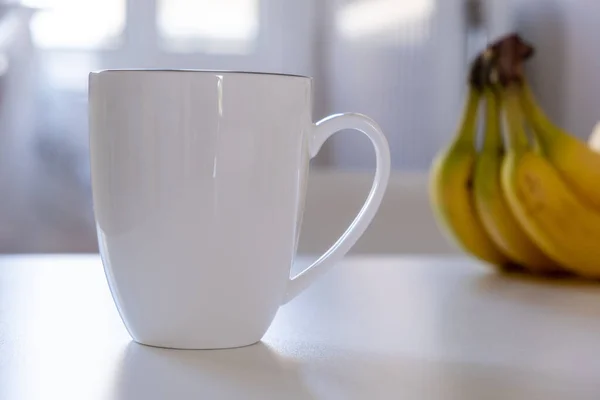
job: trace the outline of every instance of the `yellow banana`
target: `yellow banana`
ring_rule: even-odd
[[[562,266],[582,276],[600,278],[600,215],[590,206],[580,200],[550,161],[541,154],[523,145],[519,138],[525,135],[522,115],[519,89],[509,88],[504,91],[504,107],[509,137],[510,147],[502,167],[501,178],[502,186],[509,206],[526,232],[543,251]]]
[[[559,172],[566,182],[583,201],[588,203],[600,210],[600,154],[592,149],[583,141],[554,125],[538,105],[528,84],[525,81],[519,93],[519,98],[527,120],[531,125],[542,148],[547,158]]]
[[[485,135],[482,149],[475,163],[474,182],[474,195],[476,211],[485,229],[491,238],[502,252],[507,255],[515,262],[523,266],[530,271],[537,273],[553,272],[560,269],[556,263],[542,252],[538,247],[529,237],[518,222],[509,207],[503,193],[500,180],[501,165],[504,157],[505,149],[501,135],[500,116],[500,103],[492,90],[488,89],[485,91],[486,111]],[[527,140],[522,136],[523,141]]]
[[[463,250],[488,263],[501,267],[505,267],[511,264],[508,258],[502,253],[488,236],[476,214],[472,192],[473,167],[477,155],[475,147],[475,141],[477,129],[477,116],[481,93],[474,88],[470,88],[464,110],[460,127],[454,139],[448,148],[440,152],[433,161],[430,174],[430,199],[433,210],[441,230],[449,236]]]

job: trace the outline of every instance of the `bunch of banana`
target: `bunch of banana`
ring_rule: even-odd
[[[475,166],[474,187],[474,193],[477,215],[481,220],[487,232],[503,253],[516,263],[535,273],[547,273],[560,270],[558,264],[545,254],[527,234],[510,208],[508,200],[504,195],[501,180],[501,171],[506,154],[512,154],[515,149],[526,147],[528,143],[524,135],[518,136],[515,141],[510,141],[508,149],[505,149],[501,133],[501,109],[502,99],[491,89],[486,89],[486,112],[484,141]]]
[[[478,153],[476,147],[477,126],[479,105],[483,93],[472,85],[469,89],[460,126],[451,144],[437,156],[432,165],[430,177],[430,194],[434,212],[442,230],[462,249],[483,261],[502,268],[509,268],[513,263],[500,249],[487,233],[482,222],[476,212],[476,205],[473,193],[473,180]]]
[[[543,253],[521,226],[512,212],[502,192],[501,181],[501,166],[506,153],[501,132],[501,111],[499,94],[492,89],[479,90],[472,85],[469,90],[460,125],[451,144],[436,156],[430,172],[430,191],[432,207],[440,227],[453,242],[468,253],[502,270],[511,270],[523,268],[535,273],[551,272],[559,269],[556,263]],[[477,149],[477,126],[480,103],[485,103],[485,135],[482,147]]]
[[[538,146],[514,146],[507,155],[502,168],[502,186],[510,207],[526,232],[539,247],[562,267],[583,277],[600,278],[600,197],[596,194],[599,188],[595,186],[594,175],[600,177],[600,170],[587,171],[595,165],[600,169],[600,154],[596,153],[580,140],[554,126],[536,105],[527,84],[515,84],[504,90],[505,114],[509,134],[512,142],[525,135],[524,126],[530,126]]]
[[[516,266],[526,271],[539,274],[571,273],[590,278],[600,278],[600,153],[592,149],[583,141],[555,126],[538,105],[524,76],[522,66],[512,66],[504,59],[495,57],[496,68],[491,68],[484,84],[471,84],[460,126],[450,145],[435,158],[430,174],[431,203],[440,226],[466,252],[488,263],[499,267]],[[477,146],[477,119],[479,104],[485,102],[483,145]]]

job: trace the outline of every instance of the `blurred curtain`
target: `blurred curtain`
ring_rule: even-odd
[[[0,203],[0,252],[26,251],[29,238],[28,232],[36,232],[36,223],[30,212],[32,208],[31,200],[33,168],[34,159],[29,149],[32,142],[32,129],[33,101],[31,94],[33,90],[33,79],[35,72],[34,51],[30,37],[29,22],[33,11],[18,4],[0,1],[0,192],[2,196]]]
[[[378,122],[386,133],[391,147],[393,167],[397,169],[424,171],[441,143],[447,139],[461,104],[464,87],[464,73],[466,66],[466,28],[464,0],[422,0],[402,1],[388,0],[350,1],[336,0],[333,4],[328,33],[328,48],[325,54],[326,78],[323,82],[329,100],[328,111],[358,111],[369,115]],[[339,167],[365,170],[374,166],[374,157],[368,140],[358,132],[335,136],[328,147],[330,164]]]

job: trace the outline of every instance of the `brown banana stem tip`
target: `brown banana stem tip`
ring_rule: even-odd
[[[503,37],[491,44],[474,59],[471,65],[469,76],[469,81],[471,85],[480,90],[485,86],[499,84],[506,86],[512,83],[522,83],[525,74],[524,67],[524,61],[532,57],[534,53],[534,48],[522,39],[518,34],[514,33]]]

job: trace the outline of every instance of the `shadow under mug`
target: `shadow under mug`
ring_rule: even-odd
[[[317,398],[303,380],[298,361],[282,356],[262,343],[239,350],[211,352],[174,351],[144,346],[132,342],[127,347],[120,365],[116,368],[117,376],[115,380],[114,395],[115,399],[145,399],[154,398],[171,399],[194,398],[234,398],[245,399],[249,398],[272,399],[312,399]]]
[[[313,124],[312,78],[277,74],[214,71],[160,70],[107,70],[89,74],[90,149],[93,199],[100,251],[110,290],[125,326],[136,342],[161,347],[191,349],[227,348],[248,345],[260,340],[270,325],[279,307],[291,300],[324,274],[349,251],[370,224],[382,200],[390,173],[390,156],[386,138],[374,121],[361,114],[336,114]],[[332,134],[345,129],[357,129],[372,141],[376,155],[376,171],[373,185],[364,205],[349,227],[325,254],[298,275],[290,278],[290,270],[296,251],[303,213],[309,162]]]

